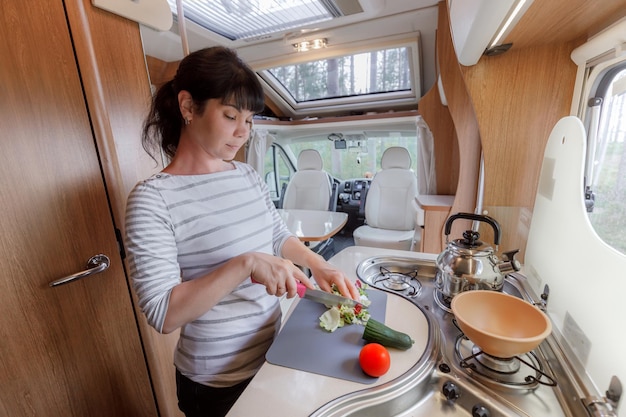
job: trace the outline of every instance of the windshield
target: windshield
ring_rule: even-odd
[[[381,132],[375,135],[368,131],[368,136],[362,135],[336,135],[329,140],[328,135],[311,137],[283,144],[285,148],[291,150],[295,159],[303,149],[316,149],[322,157],[323,163],[323,169],[336,178],[342,180],[353,178],[367,178],[372,176],[380,170],[380,159],[385,149],[394,146],[400,146],[406,148],[411,156],[411,169],[415,172],[417,157],[417,139],[415,131],[411,132]]]

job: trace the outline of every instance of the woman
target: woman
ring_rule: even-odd
[[[216,47],[196,51],[182,60],[174,79],[162,86],[155,96],[143,130],[143,147],[156,159],[162,149],[170,161],[163,171],[136,185],[128,199],[126,225],[126,243],[134,289],[149,323],[159,332],[168,333],[180,328],[181,332],[174,359],[177,372],[177,391],[180,409],[188,416],[224,416],[264,361],[264,356],[279,328],[281,315],[277,296],[295,297],[297,281],[312,289],[314,285],[296,265],[308,268],[321,289],[328,291],[334,283],[345,296],[358,298],[358,290],[346,276],[308,248],[289,232],[274,207],[264,182],[249,165],[233,160],[237,152],[247,141],[251,132],[253,116],[264,109],[264,95],[256,75],[228,48]]]

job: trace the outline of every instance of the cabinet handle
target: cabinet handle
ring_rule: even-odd
[[[68,283],[76,280],[84,278],[91,275],[97,274],[104,271],[109,267],[110,263],[110,259],[106,255],[102,254],[98,254],[90,258],[87,263],[87,269],[83,271],[58,279],[54,281],[50,282],[49,286],[53,287]]]

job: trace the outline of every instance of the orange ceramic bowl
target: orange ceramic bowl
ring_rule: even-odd
[[[529,352],[538,346],[552,331],[552,325],[546,314],[525,300],[498,291],[480,290],[461,292],[453,297],[451,304],[452,311],[460,328],[468,338],[484,352],[490,355],[501,358],[508,358]]]

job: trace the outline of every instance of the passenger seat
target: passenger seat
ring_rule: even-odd
[[[384,151],[381,160],[381,170],[373,178],[365,199],[365,218],[366,224],[355,229],[353,233],[355,245],[412,251],[414,244],[414,239],[421,234],[415,233],[417,215],[414,202],[418,192],[417,178],[415,173],[410,170],[411,158],[407,149],[402,147],[390,147]]]

